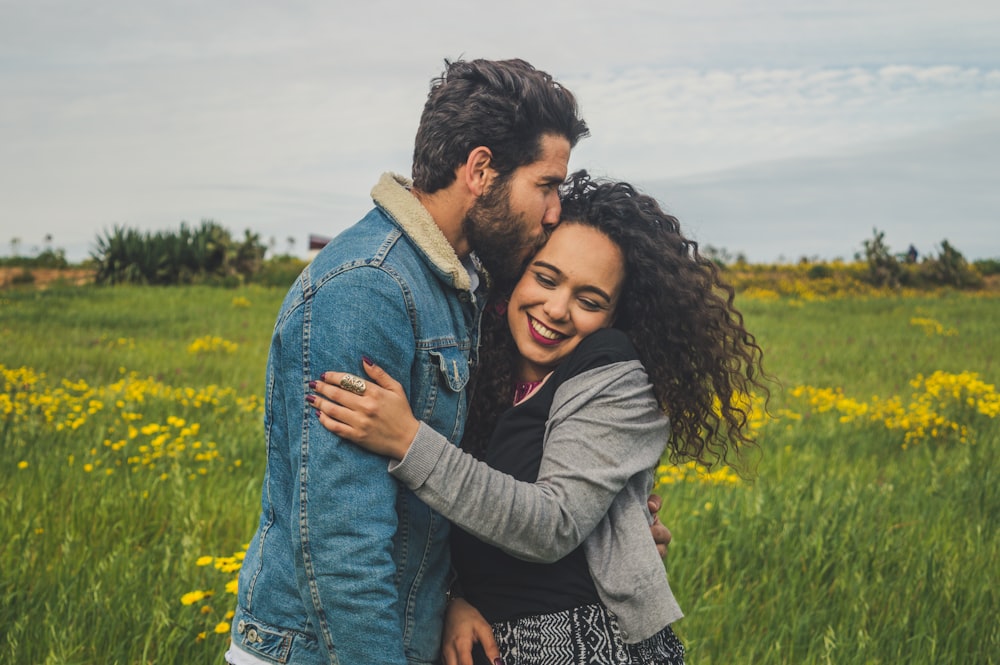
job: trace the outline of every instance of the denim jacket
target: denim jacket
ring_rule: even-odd
[[[365,378],[361,355],[366,355],[403,383],[416,416],[455,443],[461,439],[467,407],[465,391],[477,343],[482,296],[473,289],[472,278],[426,210],[408,190],[407,180],[386,173],[371,192],[377,208],[329,244],[303,272],[284,300],[274,329],[267,366],[265,427],[267,455],[259,525],[245,555],[239,579],[237,611],[232,623],[232,662],[410,665],[437,662],[448,572],[448,522],[387,474],[386,461],[324,430],[306,400],[309,382],[327,370],[350,371]]]

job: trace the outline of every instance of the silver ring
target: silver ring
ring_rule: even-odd
[[[344,389],[360,396],[364,394],[367,387],[365,381],[351,374],[345,374],[340,381],[340,386]]]

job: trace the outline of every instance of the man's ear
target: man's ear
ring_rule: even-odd
[[[479,146],[470,151],[466,163],[460,168],[468,190],[477,197],[482,195],[488,188],[497,174],[492,167],[492,151],[484,146]]]

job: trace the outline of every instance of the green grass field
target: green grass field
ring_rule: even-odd
[[[1000,663],[1000,534],[999,396],[995,387],[1000,378],[1000,298],[946,293],[937,296],[796,300],[746,299],[741,302],[750,328],[765,347],[767,368],[780,383],[771,402],[771,417],[758,416],[760,443],[756,480],[735,482],[731,474],[661,467],[662,518],[675,534],[666,566],[686,616],[675,628],[688,645],[688,663]],[[256,521],[263,464],[262,407],[263,372],[270,333],[283,292],[264,289],[225,290],[193,287],[25,290],[0,293],[0,357],[5,383],[0,409],[0,663],[219,663],[228,638],[223,632],[234,597],[226,590]]]

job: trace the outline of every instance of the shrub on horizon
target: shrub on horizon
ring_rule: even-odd
[[[227,286],[237,286],[259,271],[266,248],[260,241],[259,236],[247,230],[243,240],[239,242],[233,240],[228,230],[212,220],[202,220],[200,226],[193,229],[182,221],[179,231],[143,232],[118,225],[97,238],[96,248],[91,255],[96,264],[96,284],[133,284],[166,285],[203,283]]]

